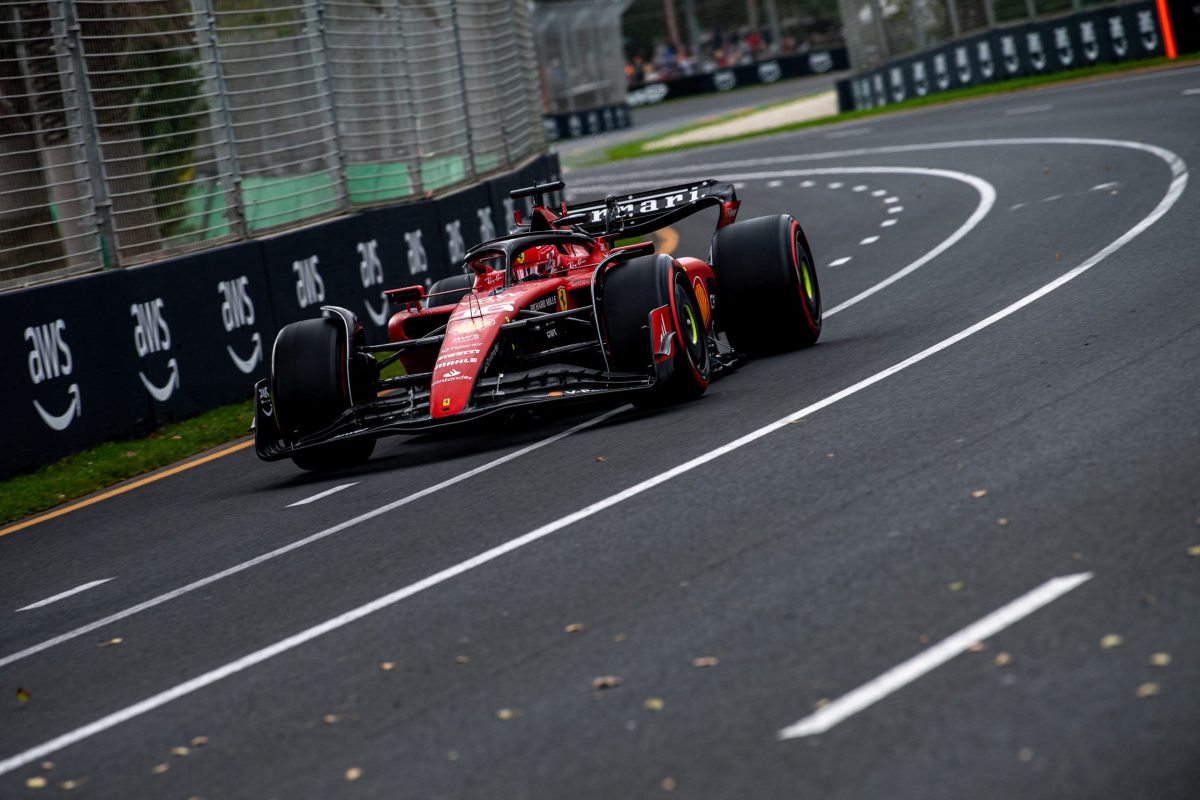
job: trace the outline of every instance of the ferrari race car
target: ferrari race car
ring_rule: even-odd
[[[734,186],[709,180],[551,209],[544,196],[564,188],[560,181],[512,191],[512,198],[534,198],[528,219],[517,210],[510,233],[474,247],[465,255],[464,274],[442,279],[426,290],[421,285],[385,292],[398,311],[389,319],[387,344],[367,344],[359,319],[344,307],[324,306],[321,317],[289,324],[280,331],[274,344],[269,377],[256,383],[255,445],[263,460],[290,458],[303,470],[337,469],[366,461],[382,435],[421,432],[501,412],[610,395],[650,408],[700,397],[713,377],[735,365],[742,355],[762,355],[813,345],[821,333],[822,304],[810,248],[799,223],[787,214],[735,222],[739,205]],[[714,205],[721,209],[708,260],[655,253],[653,240],[618,247]],[[403,375],[380,377],[397,360],[403,367]]]

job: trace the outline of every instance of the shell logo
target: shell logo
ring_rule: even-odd
[[[495,321],[489,318],[472,318],[454,322],[448,327],[448,332],[455,334],[481,331],[487,327],[495,325]]]
[[[703,281],[700,277],[693,278],[693,285],[694,293],[705,327],[709,325],[711,311],[710,300]]]

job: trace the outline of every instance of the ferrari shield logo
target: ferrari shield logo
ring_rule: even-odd
[[[558,310],[563,311],[567,310],[567,293],[565,287],[559,287],[557,291],[557,296]]]

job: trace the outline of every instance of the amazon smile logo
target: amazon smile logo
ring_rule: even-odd
[[[149,301],[130,305],[130,314],[134,321],[134,344],[139,357],[144,360],[152,354],[170,351],[172,343],[171,333],[164,314],[165,304],[161,297]],[[172,356],[166,361],[171,374],[163,385],[159,386],[143,371],[139,371],[139,378],[150,395],[159,402],[166,402],[180,386],[179,366],[176,358]]]
[[[227,281],[219,281],[218,291],[222,298],[221,309],[223,328],[229,333],[254,326],[256,321],[255,308],[250,295],[248,278],[244,275]],[[261,334],[255,330],[249,340],[254,345],[248,356],[244,357],[230,345],[226,345],[227,354],[237,369],[244,374],[251,374],[263,358],[263,348]]]
[[[71,349],[66,340],[66,325],[64,320],[58,319],[48,323],[26,327],[22,335],[30,347],[27,363],[31,380],[35,386],[49,380],[72,375],[74,364]],[[56,431],[65,431],[82,412],[81,392],[77,383],[72,382],[67,388],[67,394],[71,399],[64,412],[55,414],[47,410],[36,398],[31,402],[35,410],[47,426]]]

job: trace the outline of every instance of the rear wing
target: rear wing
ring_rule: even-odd
[[[739,204],[733,184],[709,180],[617,196],[609,196],[603,200],[571,205],[567,216],[558,221],[572,223],[590,235],[614,239],[640,236],[661,229],[705,208],[719,205],[722,209],[717,228],[723,227],[735,221]]]

